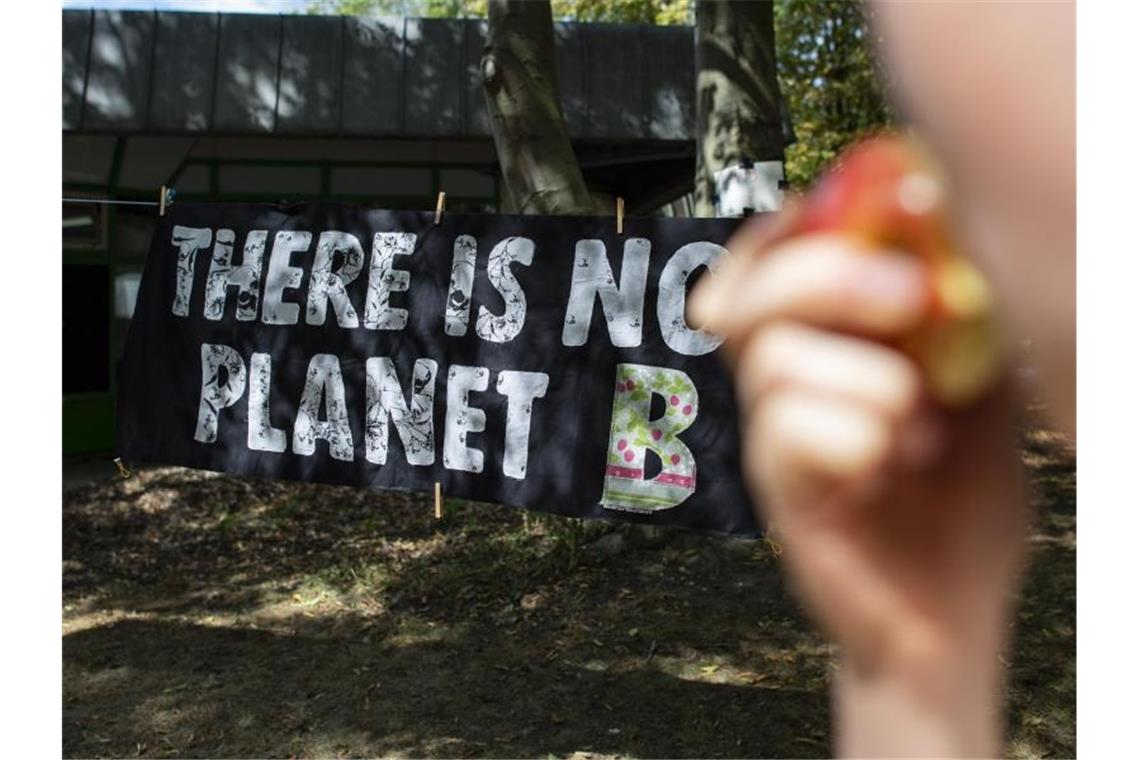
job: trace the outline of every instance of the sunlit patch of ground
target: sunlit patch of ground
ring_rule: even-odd
[[[767,545],[684,535],[633,542],[613,557],[587,548],[609,525],[578,526],[487,505],[450,502],[442,525],[433,520],[430,498],[236,478],[173,468],[153,468],[131,478],[70,491],[64,502],[64,754],[68,756],[236,757],[241,756],[548,756],[603,757],[826,756],[830,751],[828,680],[835,666],[834,651],[809,625],[787,593]],[[1040,518],[1028,540],[1033,558],[1017,619],[1018,637],[1009,658],[1010,738],[1006,753],[1014,758],[1075,755],[1075,462],[1059,436],[1033,427],[1025,436],[1024,462],[1034,477]]]

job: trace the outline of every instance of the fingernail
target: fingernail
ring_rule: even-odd
[[[857,273],[853,273],[851,286],[859,292],[861,301],[868,303],[873,311],[868,316],[884,327],[895,328],[902,326],[924,313],[927,303],[927,273],[923,265],[911,257],[900,254],[876,255],[860,263]]]

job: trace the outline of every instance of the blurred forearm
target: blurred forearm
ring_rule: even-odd
[[[966,642],[956,642],[957,652],[945,652],[925,662],[881,663],[875,667],[857,666],[849,660],[843,661],[833,684],[834,715],[838,755],[848,757],[1000,757],[1004,730],[1000,694],[1002,670],[997,654],[1000,649],[999,637],[989,635]]]

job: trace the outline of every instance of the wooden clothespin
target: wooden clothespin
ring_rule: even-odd
[[[132,472],[126,467],[120,457],[115,457],[113,461],[117,468],[120,476],[123,480],[128,479],[132,476]]]
[[[162,185],[160,189],[159,206],[159,216],[162,217],[165,213],[167,201],[167,186]]]
[[[616,227],[618,235],[622,235],[624,228],[624,199],[620,196],[616,198]]]
[[[437,198],[437,202],[435,214],[435,224],[438,225],[440,224],[445,205],[445,191],[440,191]]]
[[[442,520],[442,508],[443,504],[441,483],[437,481],[434,485],[434,512],[435,520],[438,521]]]

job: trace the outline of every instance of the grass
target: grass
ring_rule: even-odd
[[[614,528],[449,499],[443,523],[434,522],[431,497],[244,479],[174,468],[151,468],[126,479],[71,490],[64,498],[64,755],[129,757],[496,756],[825,756],[831,751],[827,684],[835,665],[833,650],[806,620],[783,585],[778,564],[766,544],[678,534],[641,540],[631,532],[625,551],[606,557],[588,545]],[[1024,458],[1035,484],[1040,518],[1028,540],[1032,556],[1018,612],[1016,641],[1008,661],[1009,757],[1075,756],[1075,462],[1057,435],[1036,427],[1026,433]]]

